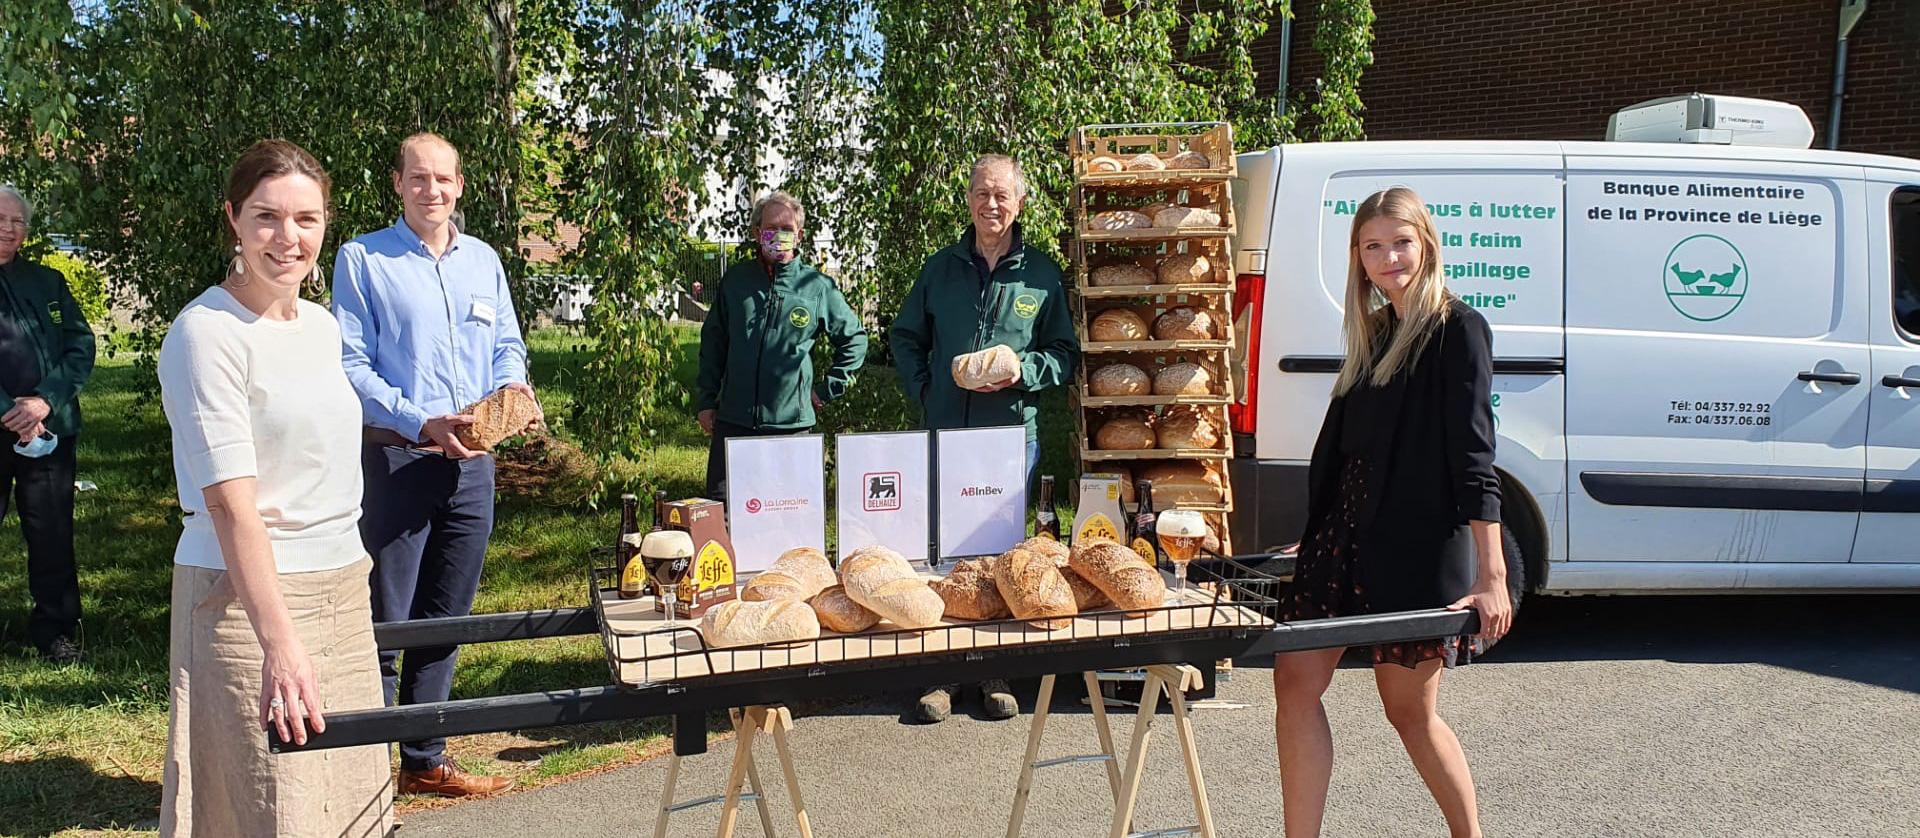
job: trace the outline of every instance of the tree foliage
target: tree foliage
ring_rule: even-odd
[[[1316,50],[1325,58],[1324,74],[1317,80],[1316,96],[1312,108],[1316,129],[1314,138],[1321,141],[1365,140],[1360,84],[1364,71],[1372,65],[1373,23],[1375,18],[1370,0],[1322,0],[1313,42]]]

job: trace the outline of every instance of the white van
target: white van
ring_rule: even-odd
[[[1488,317],[1494,331],[1494,403],[1506,522],[1522,548],[1529,590],[1549,593],[1727,591],[1920,590],[1920,160],[1805,149],[1810,126],[1784,149],[1724,131],[1684,131],[1685,142],[1379,142],[1290,145],[1239,155],[1236,319],[1241,401],[1233,406],[1236,547],[1242,552],[1294,542],[1303,526],[1307,462],[1343,352],[1341,314],[1352,212],[1364,197],[1387,186],[1410,185],[1428,202],[1439,226],[1449,288]]]

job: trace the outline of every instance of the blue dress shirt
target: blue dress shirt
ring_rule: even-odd
[[[341,328],[345,372],[362,402],[365,423],[421,442],[423,424],[432,417],[457,413],[506,384],[527,381],[526,352],[498,254],[477,238],[459,234],[437,261],[403,218],[391,227],[364,235],[342,246],[335,261],[332,308]]]

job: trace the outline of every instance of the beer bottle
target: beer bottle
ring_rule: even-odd
[[[1153,506],[1150,480],[1142,478],[1135,481],[1137,508],[1131,527],[1130,544],[1131,549],[1151,564],[1157,567],[1161,564],[1161,560],[1155,524],[1156,516]]]
[[[668,502],[666,490],[656,489],[654,493],[653,524],[650,531],[658,531],[666,528],[666,518]]]
[[[615,546],[616,565],[620,570],[619,598],[631,599],[640,597],[644,591],[646,576],[643,563],[639,559],[637,550],[632,547],[627,536],[637,532],[637,496],[628,492],[621,496],[622,509],[620,527]]]
[[[1054,477],[1050,475],[1042,475],[1041,480],[1038,505],[1035,515],[1035,536],[1060,541],[1059,519],[1054,507]]]

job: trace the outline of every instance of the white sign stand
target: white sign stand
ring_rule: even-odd
[[[939,555],[941,559],[1000,554],[1025,538],[1026,486],[1025,429],[1021,426],[943,430],[936,433],[938,465],[937,491]]]
[[[825,495],[824,438],[819,434],[787,436],[730,438],[725,441],[727,454],[727,519],[735,551],[736,573],[747,574],[766,570],[783,552],[801,546],[825,550]]]
[[[837,553],[842,560],[854,550],[877,544],[894,549],[909,561],[924,562],[927,558],[929,538],[930,436],[924,431],[888,433],[844,434],[836,435],[837,493]]]

